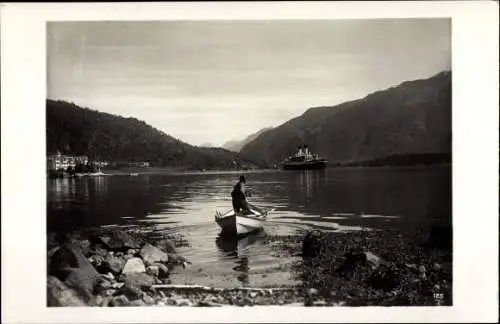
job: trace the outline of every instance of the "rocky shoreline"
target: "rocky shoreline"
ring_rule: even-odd
[[[139,234],[121,229],[92,229],[61,235],[49,235],[47,259],[47,306],[108,306],[112,307],[129,306],[189,306],[212,307],[225,305],[242,306],[267,305],[342,306],[369,306],[452,305],[452,265],[450,228],[436,226],[419,231],[392,230],[347,233],[319,231],[311,231],[301,235],[281,237],[271,236],[267,239],[273,243],[277,254],[301,255],[300,261],[295,263],[289,271],[303,284],[292,286],[251,288],[247,287],[231,288],[208,287],[196,285],[181,285],[171,282],[170,274],[173,269],[191,267],[190,262],[177,253],[175,242],[167,238],[151,239]]]

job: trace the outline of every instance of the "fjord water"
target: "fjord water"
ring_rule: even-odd
[[[134,177],[127,174],[117,174],[105,176],[47,180],[47,232],[54,232],[98,226],[136,227],[143,229],[153,236],[170,236],[183,243],[179,248],[179,252],[193,263],[191,267],[172,273],[174,283],[201,284],[220,286],[264,286],[274,284],[293,284],[296,280],[285,270],[296,257],[278,255],[274,247],[272,236],[295,234],[310,228],[320,228],[339,231],[372,228],[382,229],[387,226],[416,225],[436,221],[451,222],[451,168],[447,166],[432,167],[386,168],[333,168],[317,171],[272,171],[246,172],[247,186],[251,191],[250,203],[275,209],[264,226],[264,231],[239,240],[219,236],[220,230],[214,220],[215,210],[225,211],[231,208],[230,193],[240,173],[230,172],[178,174],[140,174]]]

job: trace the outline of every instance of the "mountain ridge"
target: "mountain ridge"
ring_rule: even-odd
[[[396,154],[421,153],[451,153],[451,71],[443,71],[429,78],[403,82],[398,85],[369,94],[362,98],[342,103],[335,106],[323,106],[309,108],[302,114],[289,120],[281,125],[263,133],[253,141],[248,143],[242,148],[241,153],[253,156],[272,164],[277,163],[296,150],[297,146],[307,144],[310,149],[319,153],[331,161],[340,162],[374,159]]]

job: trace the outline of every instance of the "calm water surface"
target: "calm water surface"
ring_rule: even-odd
[[[230,193],[240,173],[208,173],[169,175],[163,174],[115,175],[69,179],[47,180],[47,223],[49,232],[96,226],[147,227],[152,235],[167,235],[176,237],[185,242],[178,251],[194,263],[190,268],[178,271],[171,281],[178,283],[209,284],[218,286],[265,285],[294,283],[286,268],[295,258],[278,256],[270,243],[263,244],[266,236],[292,234],[302,230],[315,227],[343,231],[364,228],[380,228],[410,223],[420,223],[437,220],[451,221],[451,167],[435,167],[431,168],[375,168],[329,169],[322,171],[287,172],[279,171],[246,173],[247,186],[252,192],[251,202],[260,206],[276,209],[265,224],[264,231],[238,241],[219,237],[220,230],[214,220],[215,210],[225,211],[231,208]]]

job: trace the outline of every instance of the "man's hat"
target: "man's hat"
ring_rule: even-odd
[[[239,182],[240,181],[245,183],[245,178],[242,174],[239,178]]]

